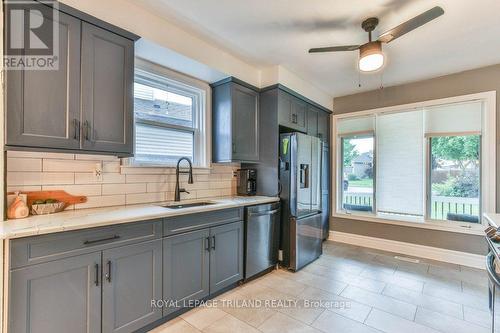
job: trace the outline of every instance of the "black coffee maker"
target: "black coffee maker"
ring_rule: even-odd
[[[256,195],[257,181],[257,169],[237,169],[237,194],[247,196]]]

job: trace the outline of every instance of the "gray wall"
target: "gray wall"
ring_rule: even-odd
[[[334,114],[339,114],[364,110],[404,104],[489,91],[497,91],[497,122],[496,127],[500,129],[500,99],[498,95],[500,88],[500,65],[495,65],[412,83],[401,85],[340,97],[334,98]],[[332,218],[331,223],[331,230],[400,241],[479,254],[486,254],[487,246],[482,236],[470,235],[441,231],[429,230],[418,228],[375,223],[348,219]],[[500,154],[497,154],[496,173],[498,179],[500,172]],[[500,196],[497,195],[496,211],[500,211]],[[500,136],[497,131],[497,151],[500,147]],[[500,184],[497,180],[496,190],[500,194]]]

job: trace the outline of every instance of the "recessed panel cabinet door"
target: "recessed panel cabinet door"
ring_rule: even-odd
[[[259,93],[245,87],[233,83],[232,88],[232,115],[233,129],[232,133],[233,139],[233,159],[243,161],[259,161],[259,137],[258,132],[259,124]]]
[[[210,229],[211,242],[210,263],[210,293],[214,293],[243,279],[243,222],[236,222],[215,227]]]
[[[162,309],[158,307],[152,307],[151,300],[162,300],[162,259],[162,244],[160,239],[151,241],[107,250],[103,252],[102,324],[102,333],[117,332],[133,332],[140,328],[161,318],[162,314]]]
[[[168,237],[163,240],[163,261],[164,273],[163,280],[164,300],[176,302],[178,303],[164,308],[163,315],[169,314],[187,305],[187,301],[201,299],[209,295],[209,259],[210,255],[209,240],[209,229],[203,229],[203,230],[191,232],[179,235]]]
[[[101,253],[98,252],[45,263],[14,270],[10,272],[9,315],[9,333],[26,333],[30,332],[49,333],[101,333],[101,286],[100,275]]]
[[[133,99],[134,43],[130,40],[103,29],[84,22],[82,26],[82,89],[83,149],[87,150],[132,153],[133,141]]]
[[[7,84],[7,135],[6,144],[12,146],[23,146],[68,149],[78,149],[80,145],[79,127],[80,115],[80,35],[81,25],[80,20],[60,12],[59,17],[59,43],[58,70],[14,70],[6,72]],[[44,16],[44,20],[49,20],[44,11],[44,6],[39,6],[40,13]],[[33,15],[40,15],[35,11]]]

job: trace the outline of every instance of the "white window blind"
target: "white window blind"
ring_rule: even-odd
[[[174,165],[180,157],[189,157],[195,165],[202,166],[206,164],[206,143],[204,138],[205,128],[205,99],[206,91],[195,85],[190,85],[184,80],[177,80],[178,73],[170,73],[166,68],[156,68],[154,72],[136,68],[134,91],[135,139],[134,164]]]
[[[374,116],[368,116],[366,117],[362,117],[343,119],[339,119],[337,123],[337,134],[341,135],[350,134],[362,133],[373,132],[374,128]]]
[[[443,135],[450,133],[455,134],[471,132],[474,133],[481,133],[481,127],[482,101],[474,101],[472,102],[434,106],[429,108],[425,108],[425,133],[429,135]]]
[[[170,163],[176,163],[180,157],[188,157],[193,160],[193,142],[194,138],[192,132],[185,132],[178,130],[174,130],[164,127],[146,124],[138,123],[136,125],[136,150],[135,157],[139,160],[145,160],[153,162],[169,164]]]
[[[377,211],[381,213],[388,213],[419,216],[424,216],[424,176],[423,149],[424,145],[423,130],[423,110],[390,114],[382,114],[377,117],[376,132],[376,165],[377,171],[376,176],[377,192],[376,190]]]

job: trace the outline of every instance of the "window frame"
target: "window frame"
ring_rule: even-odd
[[[338,162],[332,168],[333,175],[332,180],[332,192],[331,205],[336,208],[332,212],[332,217],[344,218],[369,222],[382,223],[463,233],[472,234],[484,234],[483,229],[486,223],[483,213],[496,211],[496,91],[487,91],[479,93],[412,103],[352,112],[334,115],[332,119],[332,149],[333,159]],[[480,223],[474,223],[440,220],[431,220],[427,218],[427,207],[425,207],[426,216],[422,219],[413,219],[393,218],[372,213],[365,214],[342,211],[339,196],[343,199],[339,191],[339,180],[341,176],[342,168],[336,167],[341,164],[339,151],[340,147],[339,139],[341,135],[337,134],[337,120],[395,112],[414,111],[414,110],[433,106],[465,102],[479,101],[480,100],[483,104],[481,143],[481,169],[480,173],[481,189]],[[424,200],[427,206],[427,160],[428,148],[425,140],[423,140],[425,157],[424,161]],[[374,153],[374,164],[376,157],[376,147]],[[375,141],[376,139],[376,125],[375,127]]]
[[[341,186],[338,189],[340,200],[336,205],[337,209],[341,211],[346,214],[354,214],[350,212],[355,212],[354,215],[359,214],[366,215],[364,214],[375,216],[376,214],[376,177],[377,173],[376,162],[376,138],[375,131],[364,131],[360,132],[355,132],[339,134],[338,137],[338,142],[339,146],[338,148],[340,152],[338,159],[338,165],[340,165],[340,169],[338,182]],[[343,186],[344,160],[343,162],[344,154],[343,143],[346,138],[373,138],[373,156],[372,160],[373,166],[373,183],[372,206],[372,212],[367,212],[353,211],[345,209],[343,206],[344,193]]]
[[[193,127],[171,124],[165,122],[142,119],[135,116],[135,109],[134,112],[134,154],[135,152],[135,135],[136,123],[147,125],[156,126],[176,131],[193,134],[193,167],[200,168],[210,168],[211,143],[209,134],[210,132],[210,102],[211,90],[209,84],[204,82],[142,59],[136,57],[135,62],[135,68],[134,83],[139,83],[187,97],[192,99],[193,115],[192,117]],[[162,163],[157,161],[151,161],[139,160],[133,157],[126,160],[125,165],[131,167],[175,167],[175,163],[169,162]]]
[[[482,216],[483,186],[482,178],[483,168],[483,140],[482,133],[478,132],[464,132],[460,133],[450,133],[442,134],[426,135],[425,152],[426,159],[425,161],[426,165],[424,178],[426,182],[425,193],[426,197],[425,204],[425,221],[447,221],[447,220],[434,219],[431,217],[432,213],[432,150],[431,139],[438,137],[447,137],[470,136],[479,136],[480,140],[479,141],[479,215],[480,225],[484,224]],[[472,225],[475,223],[449,220],[450,222],[457,223],[466,223]]]

